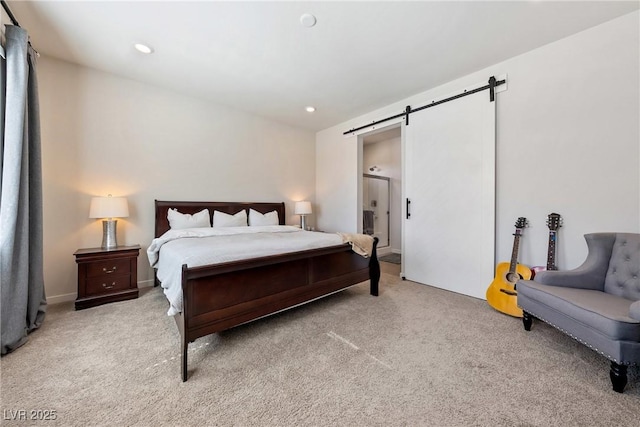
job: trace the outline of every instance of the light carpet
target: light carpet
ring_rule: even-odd
[[[483,301],[407,281],[383,273],[379,298],[369,296],[367,283],[301,307],[201,339],[190,345],[189,380],[183,384],[180,379],[178,332],[173,318],[166,316],[167,303],[160,289],[144,289],[139,299],[74,312],[72,304],[50,306],[44,325],[30,336],[29,343],[1,360],[2,425],[121,426],[205,426],[209,425],[308,426],[459,426],[637,426],[640,415],[640,380],[637,368],[630,368],[630,382],[624,394],[612,392],[608,376],[609,364],[604,358],[541,322],[535,322],[531,332],[524,331],[520,320],[497,313]],[[56,421],[10,421],[10,411],[22,410],[55,410]]]

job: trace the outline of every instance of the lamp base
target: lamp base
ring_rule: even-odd
[[[305,215],[300,215],[301,227],[302,230],[306,230],[306,224]]]
[[[117,224],[117,220],[102,220],[103,228],[103,236],[101,248],[105,249],[112,249],[118,247],[116,233]]]

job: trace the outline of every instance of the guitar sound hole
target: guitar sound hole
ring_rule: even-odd
[[[518,280],[522,279],[522,276],[517,273],[508,273],[506,277],[508,282],[515,284]]]

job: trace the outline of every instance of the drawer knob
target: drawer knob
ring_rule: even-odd
[[[103,268],[103,272],[107,274],[109,274],[115,272],[117,268],[118,267],[114,266],[109,270],[108,271],[106,267]]]
[[[105,283],[102,284],[103,288],[108,289],[114,288],[116,284],[116,282],[112,282],[112,284],[110,285],[108,285]]]

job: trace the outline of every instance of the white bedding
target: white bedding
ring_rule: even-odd
[[[312,249],[343,244],[342,239],[338,234],[304,231],[296,226],[269,226],[208,228],[197,228],[168,231],[160,237],[153,240],[147,251],[150,264],[157,269],[157,277],[161,282],[165,294],[170,303],[168,315],[174,315],[182,311],[181,268],[183,264],[193,267]]]

